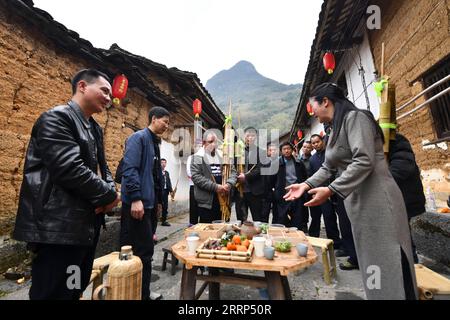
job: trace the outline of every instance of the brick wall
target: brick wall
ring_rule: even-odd
[[[67,102],[71,96],[70,78],[79,70],[91,66],[87,62],[60,50],[49,40],[37,30],[27,26],[27,22],[9,15],[0,4],[0,165],[0,189],[2,194],[0,204],[0,237],[10,232],[14,224],[26,150],[32,126],[41,113],[56,105]],[[148,113],[152,105],[149,101],[131,89],[128,95],[132,102],[125,108],[113,108],[94,117],[104,129],[106,154],[110,168],[113,174],[123,153],[124,140],[134,131],[128,128],[122,127],[125,121],[130,123],[137,127],[142,128],[148,126]],[[161,84],[168,91],[169,85],[163,83],[164,78],[158,77],[155,82]],[[176,117],[172,122],[174,124],[187,122]],[[163,137],[170,138],[171,130]]]
[[[381,30],[371,31],[369,35],[376,66],[380,71],[382,42],[385,42],[385,72],[396,86],[396,102],[398,107],[423,90],[421,82],[414,83],[415,80],[450,53],[450,28],[449,24],[450,0],[417,0],[413,1],[403,0],[389,1],[381,0],[373,2],[381,7],[382,23]],[[417,161],[422,171],[425,186],[429,185],[434,188],[441,201],[447,198],[450,193],[450,161],[449,142],[438,147],[424,148],[423,143],[437,139],[431,114],[430,109],[427,107],[399,121],[400,130],[410,141],[415,152]],[[426,100],[422,98],[402,112],[408,111]]]

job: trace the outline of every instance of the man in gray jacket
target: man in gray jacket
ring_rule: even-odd
[[[237,179],[237,173],[232,165],[229,179],[223,184],[222,170],[223,166],[221,157],[217,153],[218,139],[216,134],[208,130],[203,137],[203,146],[193,157],[191,167],[192,180],[194,184],[194,194],[198,207],[198,214],[200,218],[200,223],[210,223],[215,220],[221,220],[222,217],[218,195],[221,194],[227,194],[236,183]]]

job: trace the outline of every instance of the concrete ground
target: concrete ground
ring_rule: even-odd
[[[322,276],[323,272],[321,260],[321,255],[317,251],[319,258],[318,262],[305,270],[292,274],[288,277],[294,300],[359,300],[365,298],[361,277],[359,270],[345,271],[338,270],[337,277],[331,285],[325,284]],[[158,226],[157,233],[159,241],[155,248],[152,278],[151,290],[162,294],[164,300],[177,300],[179,295],[182,265],[178,265],[176,275],[170,276],[170,267],[165,271],[161,270],[163,255],[162,248],[169,247],[183,238],[188,219],[187,214],[170,219],[171,227]],[[231,285],[221,285],[221,300],[260,300],[267,298],[256,289]],[[0,280],[0,300],[27,300],[31,279],[19,285],[15,281]],[[433,261],[420,257],[422,263],[435,270],[437,269],[450,279],[449,269],[434,265]],[[205,290],[200,299],[208,299],[208,290]],[[90,299],[90,287],[85,291],[85,298]],[[337,258],[337,263],[342,262],[347,258]],[[251,274],[262,275],[262,272],[246,272]],[[197,288],[202,284],[198,283]]]

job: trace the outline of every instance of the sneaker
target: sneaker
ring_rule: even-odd
[[[161,227],[162,226],[170,227],[171,225],[169,222],[165,221],[161,223]]]
[[[358,270],[360,266],[356,265],[353,264],[347,260],[343,263],[340,263],[339,266],[340,269],[343,270]]]
[[[335,249],[335,257],[345,257],[349,256],[346,251],[341,249],[337,249],[336,251]]]

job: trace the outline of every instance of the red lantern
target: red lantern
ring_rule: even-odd
[[[320,135],[322,138],[325,136],[325,132],[323,131],[322,132],[321,130]]]
[[[301,140],[303,136],[303,132],[300,130],[298,130],[297,135],[299,140]]]
[[[327,52],[323,57],[323,62],[325,70],[327,70],[328,74],[330,74],[331,75],[334,71],[336,65],[335,60],[333,53],[329,52]]]
[[[299,142],[298,139],[295,139],[294,142],[294,147],[296,148]]]
[[[114,79],[112,89],[112,95],[114,99],[113,100],[114,105],[120,105],[120,100],[121,100],[126,97],[127,92],[128,88],[128,80],[125,75],[121,74],[122,75],[117,75]]]
[[[312,107],[309,101],[307,104],[307,111],[310,116],[314,115],[314,111],[313,113]]]
[[[198,118],[202,111],[202,104],[200,100],[199,99],[195,99],[193,102],[193,112],[196,118]]]

